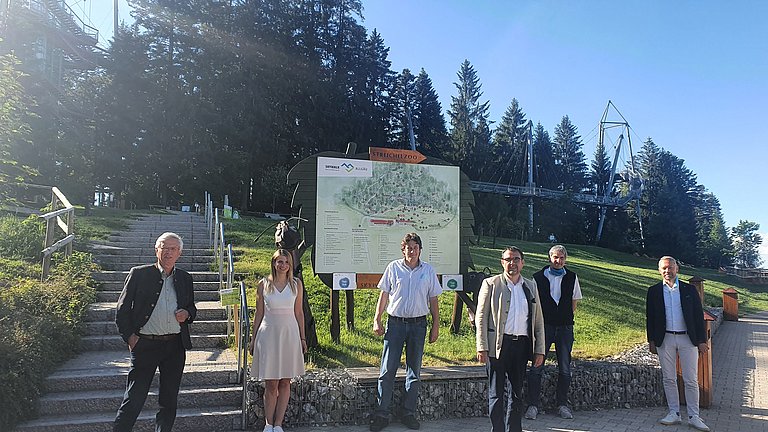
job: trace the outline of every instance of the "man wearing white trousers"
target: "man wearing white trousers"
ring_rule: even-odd
[[[659,260],[658,267],[663,281],[648,288],[646,303],[646,328],[650,351],[658,356],[662,372],[663,384],[669,410],[668,414],[658,421],[663,425],[681,424],[679,393],[678,395],[676,363],[679,356],[685,390],[685,395],[688,418],[688,425],[702,431],[710,431],[699,415],[698,363],[699,353],[705,353],[709,350],[705,329],[702,302],[695,287],[679,280],[677,276],[678,268],[676,260],[670,256],[664,256]]]

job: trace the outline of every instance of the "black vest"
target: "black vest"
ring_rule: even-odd
[[[545,266],[542,270],[534,274],[533,277],[537,284],[545,324],[550,325],[574,325],[574,316],[572,303],[576,274],[571,271],[566,271],[561,283],[561,296],[558,305],[551,296],[549,279],[543,273],[550,266]]]

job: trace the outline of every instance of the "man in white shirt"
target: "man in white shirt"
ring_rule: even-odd
[[[650,351],[658,355],[662,373],[663,384],[669,412],[659,422],[665,425],[681,424],[679,393],[678,395],[676,363],[679,359],[684,384],[689,426],[705,432],[710,430],[699,416],[698,353],[706,353],[709,349],[704,321],[702,301],[695,287],[679,280],[677,276],[678,268],[676,260],[670,256],[664,256],[659,260],[658,267],[663,281],[648,288],[646,303],[646,328]]]
[[[484,280],[479,291],[476,321],[476,342],[477,358],[479,362],[486,364],[489,378],[489,414],[493,432],[522,432],[522,402],[521,398],[523,379],[528,361],[532,360],[534,366],[541,366],[544,358],[544,324],[536,282],[522,277],[520,272],[524,266],[524,253],[518,248],[513,246],[505,249],[502,254],[501,261],[503,273]],[[505,392],[508,388],[511,393],[506,396],[508,403],[504,404]]]
[[[427,263],[420,260],[422,241],[416,233],[408,233],[401,242],[401,250],[404,258],[390,262],[384,272],[378,285],[380,292],[373,324],[373,332],[379,336],[385,335],[378,386],[379,402],[370,425],[371,432],[377,432],[388,425],[391,409],[395,376],[405,346],[406,358],[406,373],[404,398],[402,402],[401,422],[410,429],[419,429],[420,425],[415,416],[416,407],[420,385],[420,375],[427,325],[427,314],[431,315],[431,328],[429,336],[429,343],[434,343],[439,337],[439,318],[438,297],[441,293],[442,289],[434,269]],[[382,325],[381,319],[385,309],[389,317],[385,329]]]
[[[576,273],[566,268],[567,252],[563,245],[555,245],[549,249],[549,264],[532,276],[537,285],[544,319],[545,337],[545,358],[554,343],[558,367],[558,376],[556,392],[556,404],[559,416],[565,419],[572,419],[573,415],[567,404],[571,377],[571,356],[574,340],[574,316],[578,302],[582,297],[580,285]],[[541,383],[543,366],[533,367],[528,372],[528,407],[525,414],[526,419],[536,419],[540,405]]]

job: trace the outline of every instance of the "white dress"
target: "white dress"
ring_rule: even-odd
[[[282,290],[274,289],[269,295],[264,290],[264,316],[256,334],[251,372],[251,377],[261,380],[272,379],[292,378],[304,374],[304,360],[299,329],[294,313],[295,295],[288,284]],[[269,282],[264,279],[265,287]]]

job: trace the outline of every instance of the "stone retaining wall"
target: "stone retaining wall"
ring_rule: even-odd
[[[376,405],[378,368],[355,368],[311,371],[292,382],[290,400],[285,420],[286,426],[323,426],[349,424],[367,424]],[[649,364],[644,360],[626,359],[629,363],[617,361],[574,361],[572,365],[572,381],[569,398],[573,411],[606,408],[623,408],[663,405],[664,401],[661,372],[656,361]],[[442,418],[457,418],[487,415],[487,376],[484,366],[462,366],[464,367],[423,368],[417,418],[426,421]],[[248,381],[248,416],[250,425],[263,426],[263,384],[253,380]],[[554,409],[554,392],[557,376],[557,366],[547,364],[543,370],[541,400],[543,411]],[[401,368],[396,382],[393,406],[397,406],[402,396],[403,372]],[[709,309],[717,319],[710,324],[713,336],[722,321],[722,314],[718,308]],[[648,352],[644,347],[638,347],[638,351]]]
[[[294,381],[291,387],[291,395],[285,423],[289,426],[320,426],[350,424],[366,424],[376,405],[377,385],[375,380],[357,378],[353,369],[347,369],[310,372]],[[606,362],[574,362],[570,401],[574,410],[605,408],[661,405],[663,401],[663,390],[660,371],[657,367]],[[484,366],[466,367],[466,377],[454,376],[444,380],[437,375],[423,380],[420,393],[417,418],[425,420],[479,416],[487,415],[487,388],[488,384]],[[263,385],[251,379],[248,384],[248,404],[249,424],[263,425]],[[557,371],[556,366],[546,365],[542,385],[542,403],[544,410],[553,408]],[[402,396],[403,378],[398,376],[395,392],[395,407]]]

